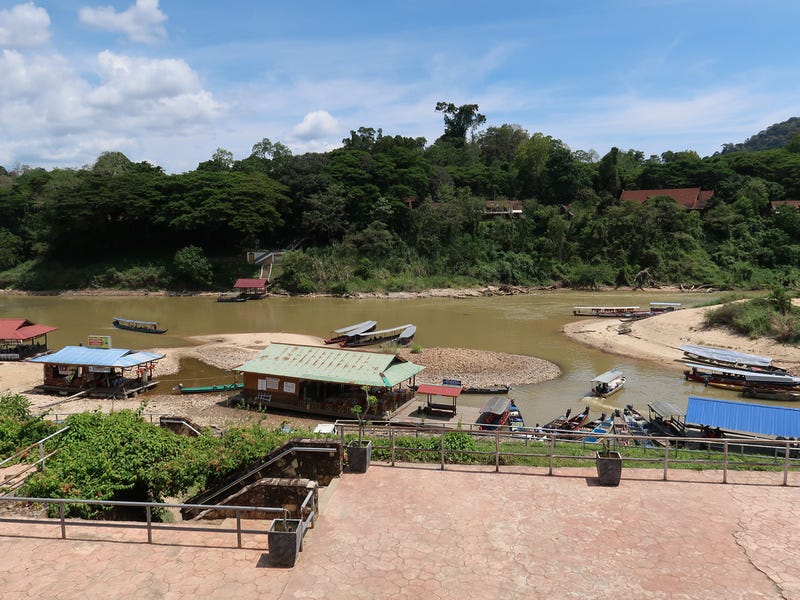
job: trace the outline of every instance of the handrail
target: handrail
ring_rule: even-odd
[[[243,482],[248,478],[256,474],[287,455],[297,451],[306,452],[335,453],[337,449],[331,448],[297,447],[290,447],[271,459],[248,472],[221,488],[216,489],[201,497],[206,501],[220,495]]]
[[[603,443],[587,443],[581,438],[587,434],[565,431],[528,433],[531,428],[518,432],[496,430],[491,432],[459,430],[449,428],[402,425],[388,422],[365,427],[366,433],[373,441],[373,450],[386,450],[390,452],[389,463],[395,465],[397,451],[430,453],[438,452],[441,469],[445,468],[447,454],[471,454],[494,457],[495,471],[500,471],[500,458],[504,456],[534,457],[549,461],[549,474],[554,475],[555,459],[568,459],[578,461],[594,460],[594,456],[563,454],[558,454],[555,442],[580,443],[587,449],[598,450],[603,449]],[[624,462],[645,463],[663,463],[663,480],[667,481],[670,464],[704,464],[722,466],[722,483],[728,482],[728,472],[731,468],[729,458],[731,448],[740,448],[743,455],[746,448],[759,449],[772,448],[774,452],[764,457],[771,456],[772,462],[749,462],[750,467],[780,467],[782,462],[783,480],[782,485],[788,486],[788,471],[800,469],[800,448],[797,440],[747,439],[737,438],[682,438],[640,435],[605,434],[601,437],[617,450],[626,448],[621,442],[633,440],[647,440],[660,442],[664,447],[634,446],[647,454],[652,453],[654,458],[623,457]],[[457,431],[463,431],[473,436],[495,439],[495,448],[491,451],[445,450],[443,445],[444,435]],[[677,441],[690,443],[707,447],[702,452],[710,451],[712,446],[721,447],[722,458],[694,458],[690,459],[669,457],[678,450]],[[441,436],[440,448],[436,450],[425,448],[401,447],[396,444],[397,434]],[[518,441],[521,447],[536,443],[547,449],[545,453],[535,454],[500,450],[500,439],[507,441]],[[358,430],[358,423],[340,420],[336,422],[343,444],[346,430]],[[376,440],[387,437],[391,438],[388,444],[377,444]]]
[[[0,497],[0,502],[16,502],[46,504],[57,504],[59,508],[58,522],[51,519],[24,519],[0,517],[0,522],[46,524],[60,524],[61,532],[61,539],[66,539],[66,520],[64,506],[69,504],[131,507],[146,508],[146,524],[119,523],[112,521],[69,521],[70,526],[79,526],[112,527],[147,529],[148,543],[152,543],[152,529],[163,530],[190,531],[210,531],[237,534],[237,548],[242,548],[241,539],[242,533],[256,534],[265,533],[267,530],[241,529],[241,512],[281,513],[285,521],[289,515],[289,510],[283,507],[262,507],[231,505],[217,505],[123,501],[51,498],[21,497]],[[152,524],[152,508],[190,508],[204,510],[209,509],[234,511],[236,515],[236,529],[214,527],[169,525]]]
[[[13,460],[27,453],[33,448],[38,446],[40,450],[40,462],[45,458],[43,452],[43,443],[69,429],[69,425],[47,436],[23,449],[19,450],[13,455],[0,462],[0,467]]]

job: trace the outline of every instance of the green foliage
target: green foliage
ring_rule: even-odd
[[[7,393],[0,397],[0,456],[5,457],[10,455],[37,442],[56,430],[53,423],[42,418],[33,416],[30,411],[30,403],[23,395]],[[35,458],[39,458],[39,454],[35,452]]]
[[[210,286],[213,279],[213,268],[203,252],[202,248],[195,246],[188,246],[178,250],[175,254],[174,259],[175,268],[179,275],[183,277],[193,284],[204,286]]]
[[[800,309],[785,304],[785,292],[777,292],[783,303],[776,302],[774,290],[770,297],[726,303],[716,309],[706,313],[704,322],[706,326],[722,326],[727,327],[736,332],[754,339],[761,337],[771,337],[782,343],[797,343],[800,339]]]

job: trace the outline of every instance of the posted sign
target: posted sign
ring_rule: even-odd
[[[87,347],[93,348],[110,349],[112,346],[111,340],[111,336],[97,335],[90,335],[87,339]]]

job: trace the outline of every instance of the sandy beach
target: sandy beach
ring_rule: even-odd
[[[187,417],[200,425],[222,427],[252,423],[278,427],[286,422],[294,428],[309,428],[322,421],[319,417],[282,413],[274,414],[246,411],[228,406],[229,394],[204,394],[180,395],[164,383],[148,394],[125,400],[77,399],[70,400],[52,395],[37,394],[32,390],[42,382],[42,366],[34,363],[16,362],[0,362],[0,392],[20,393],[27,397],[34,413],[46,412],[59,418],[72,413],[96,410],[136,409],[146,401],[145,414],[169,414]],[[397,352],[401,358],[427,367],[417,378],[417,383],[440,383],[443,378],[460,379],[466,387],[486,387],[503,384],[515,385],[537,383],[558,377],[562,373],[557,365],[540,358],[504,353],[455,348],[427,348],[414,354],[409,348],[402,348]],[[257,333],[198,336],[189,339],[194,345],[178,348],[149,348],[154,352],[162,353],[166,357],[157,363],[155,377],[167,379],[179,371],[180,361],[185,358],[193,358],[220,369],[229,370],[249,360],[270,343],[285,343],[309,345],[325,345],[322,338],[307,335],[263,332]]]
[[[682,356],[679,346],[688,344],[710,346],[771,357],[776,365],[782,366],[794,374],[800,374],[800,348],[781,344],[769,339],[752,339],[718,328],[710,329],[703,327],[704,313],[717,307],[711,306],[664,313],[650,318],[623,324],[631,329],[628,334],[620,334],[619,329],[623,323],[619,319],[607,318],[575,321],[564,326],[563,332],[573,339],[587,345],[607,352],[635,358],[641,358],[658,362],[677,369],[685,367],[678,361]]]

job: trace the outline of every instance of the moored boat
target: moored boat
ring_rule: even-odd
[[[573,309],[573,315],[580,316],[609,317],[613,317],[620,318],[640,310],[640,306],[575,306]]]
[[[510,390],[510,386],[506,385],[497,385],[499,386],[481,387],[466,387],[462,388],[462,394],[484,394],[488,395],[503,394],[507,394]]]
[[[215,385],[192,387],[185,387],[181,384],[178,385],[178,389],[181,394],[210,393],[215,392],[233,391],[234,390],[243,389],[244,385],[242,382],[236,383]]]
[[[226,303],[232,303],[245,302],[248,298],[240,293],[236,292],[229,292],[227,293],[220,293],[217,298],[217,302]]]
[[[525,430],[525,423],[520,410],[514,401],[512,399],[509,408],[509,414],[508,423],[509,429],[513,432],[521,432]]]
[[[587,443],[598,443],[601,441],[602,437],[611,432],[614,426],[614,416],[613,414],[609,416],[602,415],[600,421],[596,424],[585,438],[582,440]]]
[[[685,358],[693,361],[724,368],[731,368],[743,371],[762,372],[772,374],[787,374],[786,370],[773,364],[772,358],[764,356],[749,354],[726,349],[693,345],[683,345],[678,347],[684,354]]]
[[[373,320],[368,320],[359,323],[334,330],[331,333],[331,337],[325,340],[325,344],[331,344],[342,343],[346,341],[350,338],[365,333],[374,331],[377,325],[377,321]]]
[[[650,447],[656,445],[654,440],[644,439],[650,435],[650,424],[648,420],[631,405],[629,403],[623,411],[623,416],[626,422],[628,432],[635,437],[636,444],[641,446]]]
[[[605,398],[619,391],[623,387],[627,381],[622,372],[616,369],[612,369],[595,377],[591,381],[591,391],[592,395]]]
[[[356,347],[389,343],[396,343],[402,345],[408,345],[412,340],[416,331],[416,326],[412,324],[407,324],[402,326],[381,330],[373,330],[349,335],[342,343],[342,347]]]
[[[796,389],[792,388],[786,389],[766,388],[744,384],[741,391],[743,397],[763,399],[783,402],[792,401],[800,401],[800,389]]]
[[[112,324],[115,328],[132,331],[154,334],[162,334],[168,331],[166,329],[159,328],[158,323],[151,321],[143,321],[113,317]]]
[[[485,403],[476,422],[480,430],[495,430],[506,427],[511,416],[511,412],[512,400],[506,397],[493,397]]]

